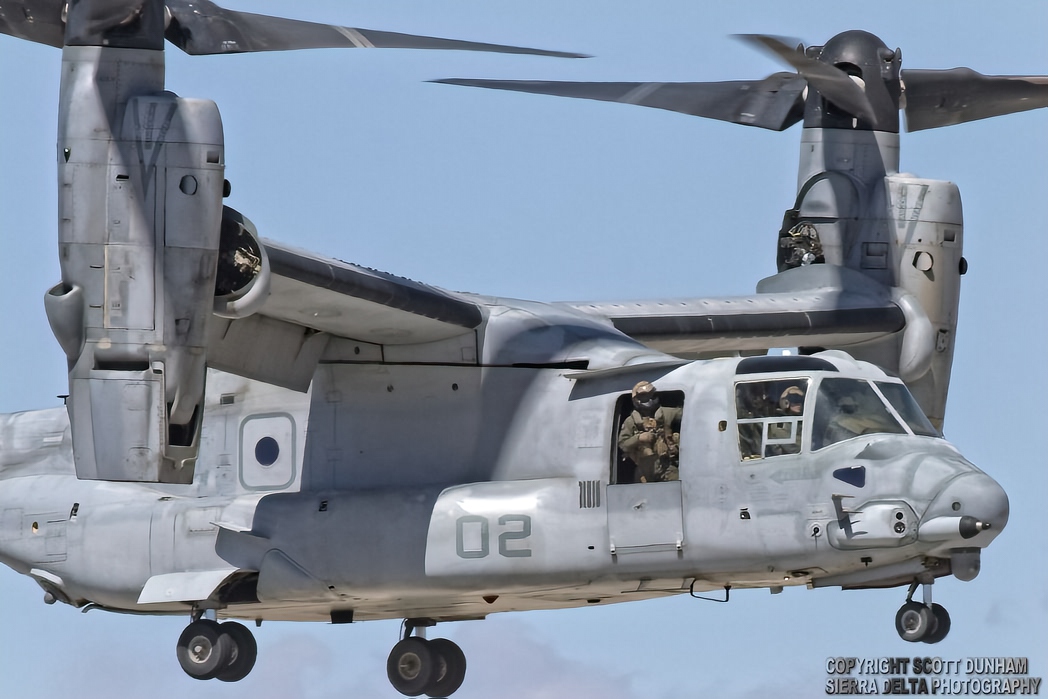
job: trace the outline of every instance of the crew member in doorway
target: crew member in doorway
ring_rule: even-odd
[[[649,382],[641,381],[632,389],[632,401],[634,409],[625,419],[619,432],[618,447],[637,465],[637,482],[679,481],[679,453],[681,409],[661,406],[655,387]]]

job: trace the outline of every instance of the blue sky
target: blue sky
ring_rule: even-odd
[[[1048,74],[1048,3],[886,0],[877,4],[770,0],[718,4],[682,0],[481,2],[476,0],[272,1],[229,3],[231,8],[371,28],[584,52],[595,58],[574,60],[443,52],[350,50],[192,58],[168,49],[168,88],[182,95],[215,99],[224,115],[231,205],[250,217],[265,237],[445,287],[512,297],[559,300],[742,294],[774,272],[775,233],[795,194],[799,126],[780,134],[634,107],[426,84],[441,77],[680,81],[759,78],[783,68],[728,35],[769,32],[819,44],[843,29],[867,29],[902,51],[904,68],[949,68],[964,65],[988,74]],[[902,136],[902,170],[958,183],[964,200],[967,261],[946,434],[964,453],[1003,484],[1012,501],[1010,526],[983,556],[983,573],[969,584],[947,578],[935,585],[935,599],[950,609],[954,630],[938,647],[914,646],[898,640],[892,623],[905,591],[741,591],[726,606],[682,598],[575,611],[522,613],[437,628],[464,647],[470,668],[458,697],[650,699],[697,697],[822,696],[827,656],[1027,656],[1034,676],[1048,675],[1048,566],[1042,513],[1048,488],[1043,419],[1048,383],[1043,354],[1048,338],[1043,300],[1048,252],[1048,113],[1041,111]],[[249,678],[235,686],[195,682],[182,675],[173,648],[185,620],[140,618],[45,606],[34,582],[0,570],[0,694],[6,697],[153,697],[395,697],[382,668],[399,629],[396,621],[349,625],[267,624],[258,631],[259,663]],[[42,293],[58,279],[54,164],[59,51],[0,36],[0,228],[5,246],[0,272],[5,301],[0,308],[0,412],[50,406],[66,391],[65,361],[43,317]]]

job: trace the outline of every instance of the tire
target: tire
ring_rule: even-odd
[[[236,682],[245,678],[253,668],[257,657],[257,644],[252,633],[248,628],[237,622],[225,622],[220,625],[220,632],[230,640],[230,656],[228,664],[216,674],[216,678],[223,682]]]
[[[397,691],[407,696],[420,696],[432,681],[436,663],[426,640],[418,637],[409,637],[397,643],[392,650],[387,661],[387,676],[390,682]]]
[[[429,649],[434,656],[435,669],[431,683],[425,689],[425,694],[430,697],[448,697],[460,688],[464,680],[466,671],[466,657],[458,645],[447,639],[439,638],[429,641]]]
[[[951,626],[951,620],[949,614],[945,608],[937,603],[933,603],[931,611],[936,623],[935,628],[922,639],[923,643],[934,644],[940,642],[946,637],[950,630]]]
[[[232,643],[229,636],[223,633],[219,624],[210,620],[202,619],[188,625],[179,638],[176,648],[176,652],[180,666],[190,677],[200,680],[212,679],[222,670],[227,667],[230,661]]]
[[[904,604],[898,611],[896,617],[896,630],[902,639],[909,642],[919,642],[935,630],[935,618],[931,610],[926,605],[912,601]]]

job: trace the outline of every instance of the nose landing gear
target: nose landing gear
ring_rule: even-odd
[[[923,642],[931,644],[937,643],[945,638],[951,627],[950,617],[945,607],[931,601],[931,583],[923,583],[923,604],[912,600],[913,595],[920,583],[915,580],[910,586],[906,601],[896,614],[896,630],[901,638],[909,642]]]
[[[393,648],[387,660],[387,675],[390,682],[397,691],[407,696],[448,697],[460,687],[465,677],[466,659],[459,646],[450,640],[441,638],[428,640],[421,635],[411,636],[415,629],[433,626],[435,622],[428,620],[406,620],[402,639]]]
[[[191,677],[202,680],[215,679],[225,682],[236,682],[246,677],[253,667],[257,656],[257,644],[251,632],[244,626],[236,622],[217,623],[214,619],[197,618],[187,626],[180,636],[176,648],[176,652],[180,666]]]

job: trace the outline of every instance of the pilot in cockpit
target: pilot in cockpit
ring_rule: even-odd
[[[837,399],[836,409],[825,432],[823,444],[831,444],[864,434],[871,430],[875,431],[878,426],[878,422],[858,413],[859,407],[855,397],[851,395],[843,395]]]
[[[765,456],[774,456],[786,454],[794,454],[800,452],[800,423],[795,420],[769,423],[767,432],[769,443],[766,449]],[[805,390],[799,386],[794,385],[785,389],[780,396],[777,406],[776,415],[783,417],[795,418],[802,415],[805,401]]]
[[[803,389],[797,386],[791,386],[782,393],[779,402],[780,415],[800,415],[803,411],[803,406],[805,397],[805,393]]]

